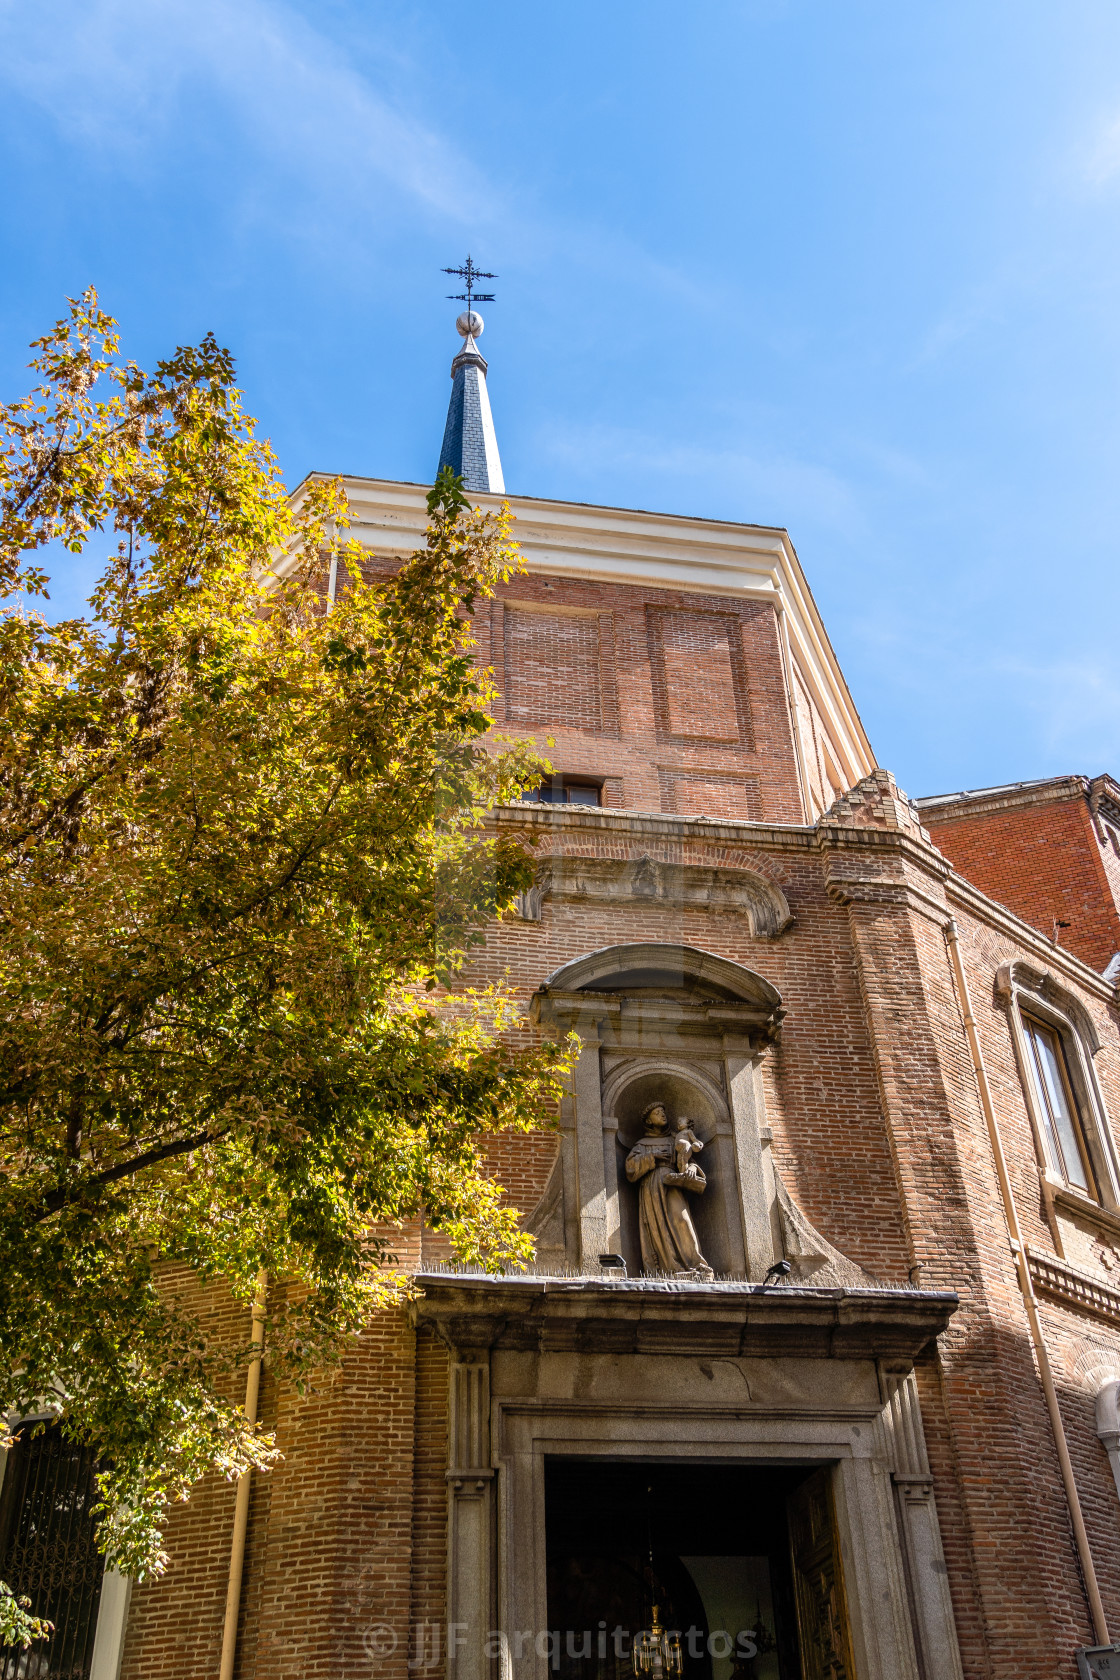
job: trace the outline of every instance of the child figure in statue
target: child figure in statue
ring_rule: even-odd
[[[691,1158],[705,1147],[691,1128],[688,1118],[679,1114],[673,1122],[674,1135],[673,1148],[675,1170],[678,1175],[696,1179],[702,1176],[701,1171]]]

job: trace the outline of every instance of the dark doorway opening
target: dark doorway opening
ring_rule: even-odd
[[[680,1634],[683,1680],[802,1680],[787,1510],[791,1495],[814,1474],[810,1467],[763,1467],[696,1462],[668,1463],[553,1458],[546,1463],[546,1516],[550,1668],[564,1680],[634,1680],[633,1643],[636,1632],[649,1628],[655,1603],[664,1628]]]

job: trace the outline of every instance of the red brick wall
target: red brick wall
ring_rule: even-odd
[[[829,1239],[887,1283],[901,1283],[918,1260],[924,1284],[958,1291],[962,1307],[918,1374],[967,1680],[1072,1680],[1070,1653],[1090,1632],[1077,1561],[941,926],[906,897],[911,888],[934,898],[941,890],[935,853],[925,870],[881,832],[819,847],[805,831],[605,833],[565,822],[550,825],[542,849],[757,868],[782,885],[797,919],[779,940],[753,939],[744,918],[627,900],[601,907],[545,899],[540,923],[498,923],[468,978],[507,980],[526,997],[565,960],[608,944],[650,939],[713,949],[761,973],[780,989],[788,1009],[781,1046],[763,1064],[775,1160],[795,1200]],[[377,1319],[335,1379],[304,1398],[264,1385],[266,1415],[277,1422],[285,1462],[254,1486],[242,1619],[238,1680],[370,1672],[369,1630],[388,1625],[399,1645],[371,1663],[392,1680],[408,1680],[404,1642],[410,1624],[444,1619],[447,1350],[394,1313]],[[173,1574],[136,1595],[123,1680],[186,1680],[216,1670],[232,1514],[232,1488],[206,1483],[170,1523]],[[1120,1521],[1110,1475],[1092,1425],[1092,1369],[1111,1358],[1120,1373],[1120,1334],[1112,1326],[1054,1305],[1044,1315],[1108,1612],[1120,1628]],[[1053,1252],[1006,1015],[992,988],[996,967],[1023,948],[957,908],[963,952],[1025,1237],[1038,1250]],[[554,1133],[489,1141],[486,1159],[525,1212],[542,1189],[556,1151]],[[1109,1112],[1120,1116],[1120,1033],[1108,1008],[1088,990],[1082,995],[1105,1044],[1095,1062]],[[401,1233],[401,1259],[418,1258],[421,1233]]]
[[[415,1473],[413,1489],[413,1531],[411,1609],[413,1630],[427,1627],[427,1633],[414,1634],[412,1655],[418,1680],[439,1680],[446,1670],[443,1630],[446,1624],[447,1600],[447,1497],[449,1361],[448,1351],[429,1328],[418,1333],[417,1348]],[[441,1642],[437,1648],[432,1637],[433,1624],[441,1629]]]
[[[212,1475],[192,1491],[189,1502],[172,1507],[164,1535],[171,1566],[163,1578],[134,1586],[127,1627],[122,1676],[189,1676],[218,1673],[229,1566],[229,1543],[233,1524],[235,1484]],[[220,1287],[200,1291],[186,1268],[176,1268],[167,1275],[167,1283],[199,1317],[204,1333],[219,1345],[244,1344],[250,1331],[250,1311]],[[267,1419],[275,1403],[266,1377],[261,1388],[261,1415]],[[243,1398],[244,1374],[233,1380],[230,1391]]]
[[[959,871],[990,897],[1009,908],[1049,938],[1053,936],[1055,919],[1071,924],[1058,932],[1059,942],[1100,972],[1120,949],[1120,919],[1086,798],[1076,798],[1048,804],[1036,803],[1001,810],[939,817],[935,808],[923,808],[922,816],[935,844]]]
[[[962,1305],[937,1345],[937,1390],[925,1383],[936,1462],[949,1569],[966,1673],[1021,1680],[1073,1674],[1072,1649],[1092,1637],[1062,1486],[1000,1201],[994,1166],[941,927],[862,884],[851,911],[876,1065],[896,1162],[902,1218],[926,1285],[956,1290]],[[1053,1248],[1039,1214],[1037,1168],[1006,1018],[991,997],[994,969],[1008,951],[985,930],[962,919],[965,961],[1005,1137],[1025,1233],[1035,1246]]]
[[[773,608],[763,603],[586,581],[525,576],[514,579],[480,617],[476,632],[505,697],[496,710],[499,726],[509,733],[534,736],[559,773],[621,778],[608,802],[629,808],[799,823],[804,820],[777,622]]]
[[[831,1241],[886,1283],[903,1284],[917,1262],[925,1285],[958,1291],[962,1306],[918,1375],[967,1680],[1073,1680],[1072,1647],[1090,1638],[1087,1608],[939,912],[945,866],[917,842],[877,830],[805,832],[774,613],[767,605],[536,577],[515,579],[481,631],[510,705],[502,728],[554,738],[555,769],[612,778],[612,804],[642,810],[750,817],[791,827],[730,830],[666,823],[664,832],[552,822],[538,854],[627,858],[757,870],[783,887],[796,919],[778,940],[754,939],[744,917],[627,898],[602,905],[545,898],[540,921],[496,923],[465,981],[508,983],[525,999],[565,961],[611,944],[647,940],[714,950],[766,976],[787,1005],[782,1043],[762,1064],[774,1160],[796,1202]],[[253,1488],[238,1680],[301,1680],[344,1673],[408,1680],[408,1626],[445,1619],[447,1350],[396,1312],[378,1317],[334,1377],[303,1397],[264,1384],[265,1415],[276,1423],[285,1461]],[[1062,942],[1100,970],[1120,945],[1116,913],[1084,802],[1076,801],[937,823],[934,840],[965,876],[1049,935],[1053,914],[1072,923]],[[170,1521],[171,1577],[136,1594],[123,1680],[186,1680],[216,1672],[234,1490],[208,1482]],[[1120,1629],[1120,1513],[1092,1420],[1093,1372],[1111,1360],[1120,1374],[1120,1329],[1068,1308],[1048,1306],[1044,1315],[1107,1611]],[[992,986],[1000,962],[1036,952],[954,907],[1024,1236],[1043,1253],[1055,1248],[1041,1204],[1035,1151],[1006,1016]],[[530,1212],[556,1156],[554,1133],[488,1141],[486,1159],[522,1212]],[[1115,1016],[1087,982],[1079,992],[1104,1041],[1095,1063],[1108,1113],[1120,1120],[1120,1034]],[[400,1234],[404,1263],[443,1258],[447,1246],[417,1225]],[[395,1650],[368,1641],[382,1625],[397,1635]],[[687,686],[693,660],[699,713]]]
[[[611,706],[604,706],[604,677],[599,614],[579,614],[528,610],[507,606],[502,614],[506,714],[509,721],[530,727],[550,724],[555,715],[555,698],[559,690],[565,697],[566,719],[571,727],[599,733],[604,727],[604,714]],[[609,615],[601,615],[606,619],[605,634],[610,635]]]

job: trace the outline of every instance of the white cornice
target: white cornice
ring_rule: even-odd
[[[785,616],[792,655],[818,708],[841,768],[852,786],[876,766],[875,758],[788,533],[778,528],[534,498],[478,494],[473,500],[488,512],[508,501],[517,522],[516,534],[528,572],[769,602]],[[374,554],[402,558],[423,543],[428,486],[347,476],[343,481],[351,510],[353,534]],[[313,474],[292,492],[297,505],[308,482],[328,475]]]

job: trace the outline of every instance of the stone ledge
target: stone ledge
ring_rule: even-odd
[[[933,824],[1040,804],[1050,804],[1086,798],[1088,791],[1088,779],[1078,774],[1023,783],[1005,785],[990,789],[965,791],[954,794],[920,797],[913,800],[925,824]]]
[[[1064,1304],[1082,1309],[1115,1325],[1120,1324],[1120,1291],[1081,1272],[1053,1256],[1043,1255],[1028,1247],[1027,1258],[1031,1277],[1036,1289]]]
[[[428,1324],[453,1349],[508,1349],[538,1353],[589,1352],[731,1357],[780,1357],[913,1360],[945,1328],[960,1302],[955,1293],[880,1289],[764,1287],[744,1282],[695,1283],[686,1281],[643,1279],[609,1282],[597,1277],[488,1277],[422,1272],[414,1280],[423,1293],[408,1309],[414,1324]]]
[[[500,826],[614,834],[654,835],[675,840],[695,840],[712,843],[736,843],[748,846],[811,850],[816,830],[812,826],[759,823],[704,816],[685,816],[606,807],[582,806],[555,806],[516,802],[495,807],[491,819]]]

